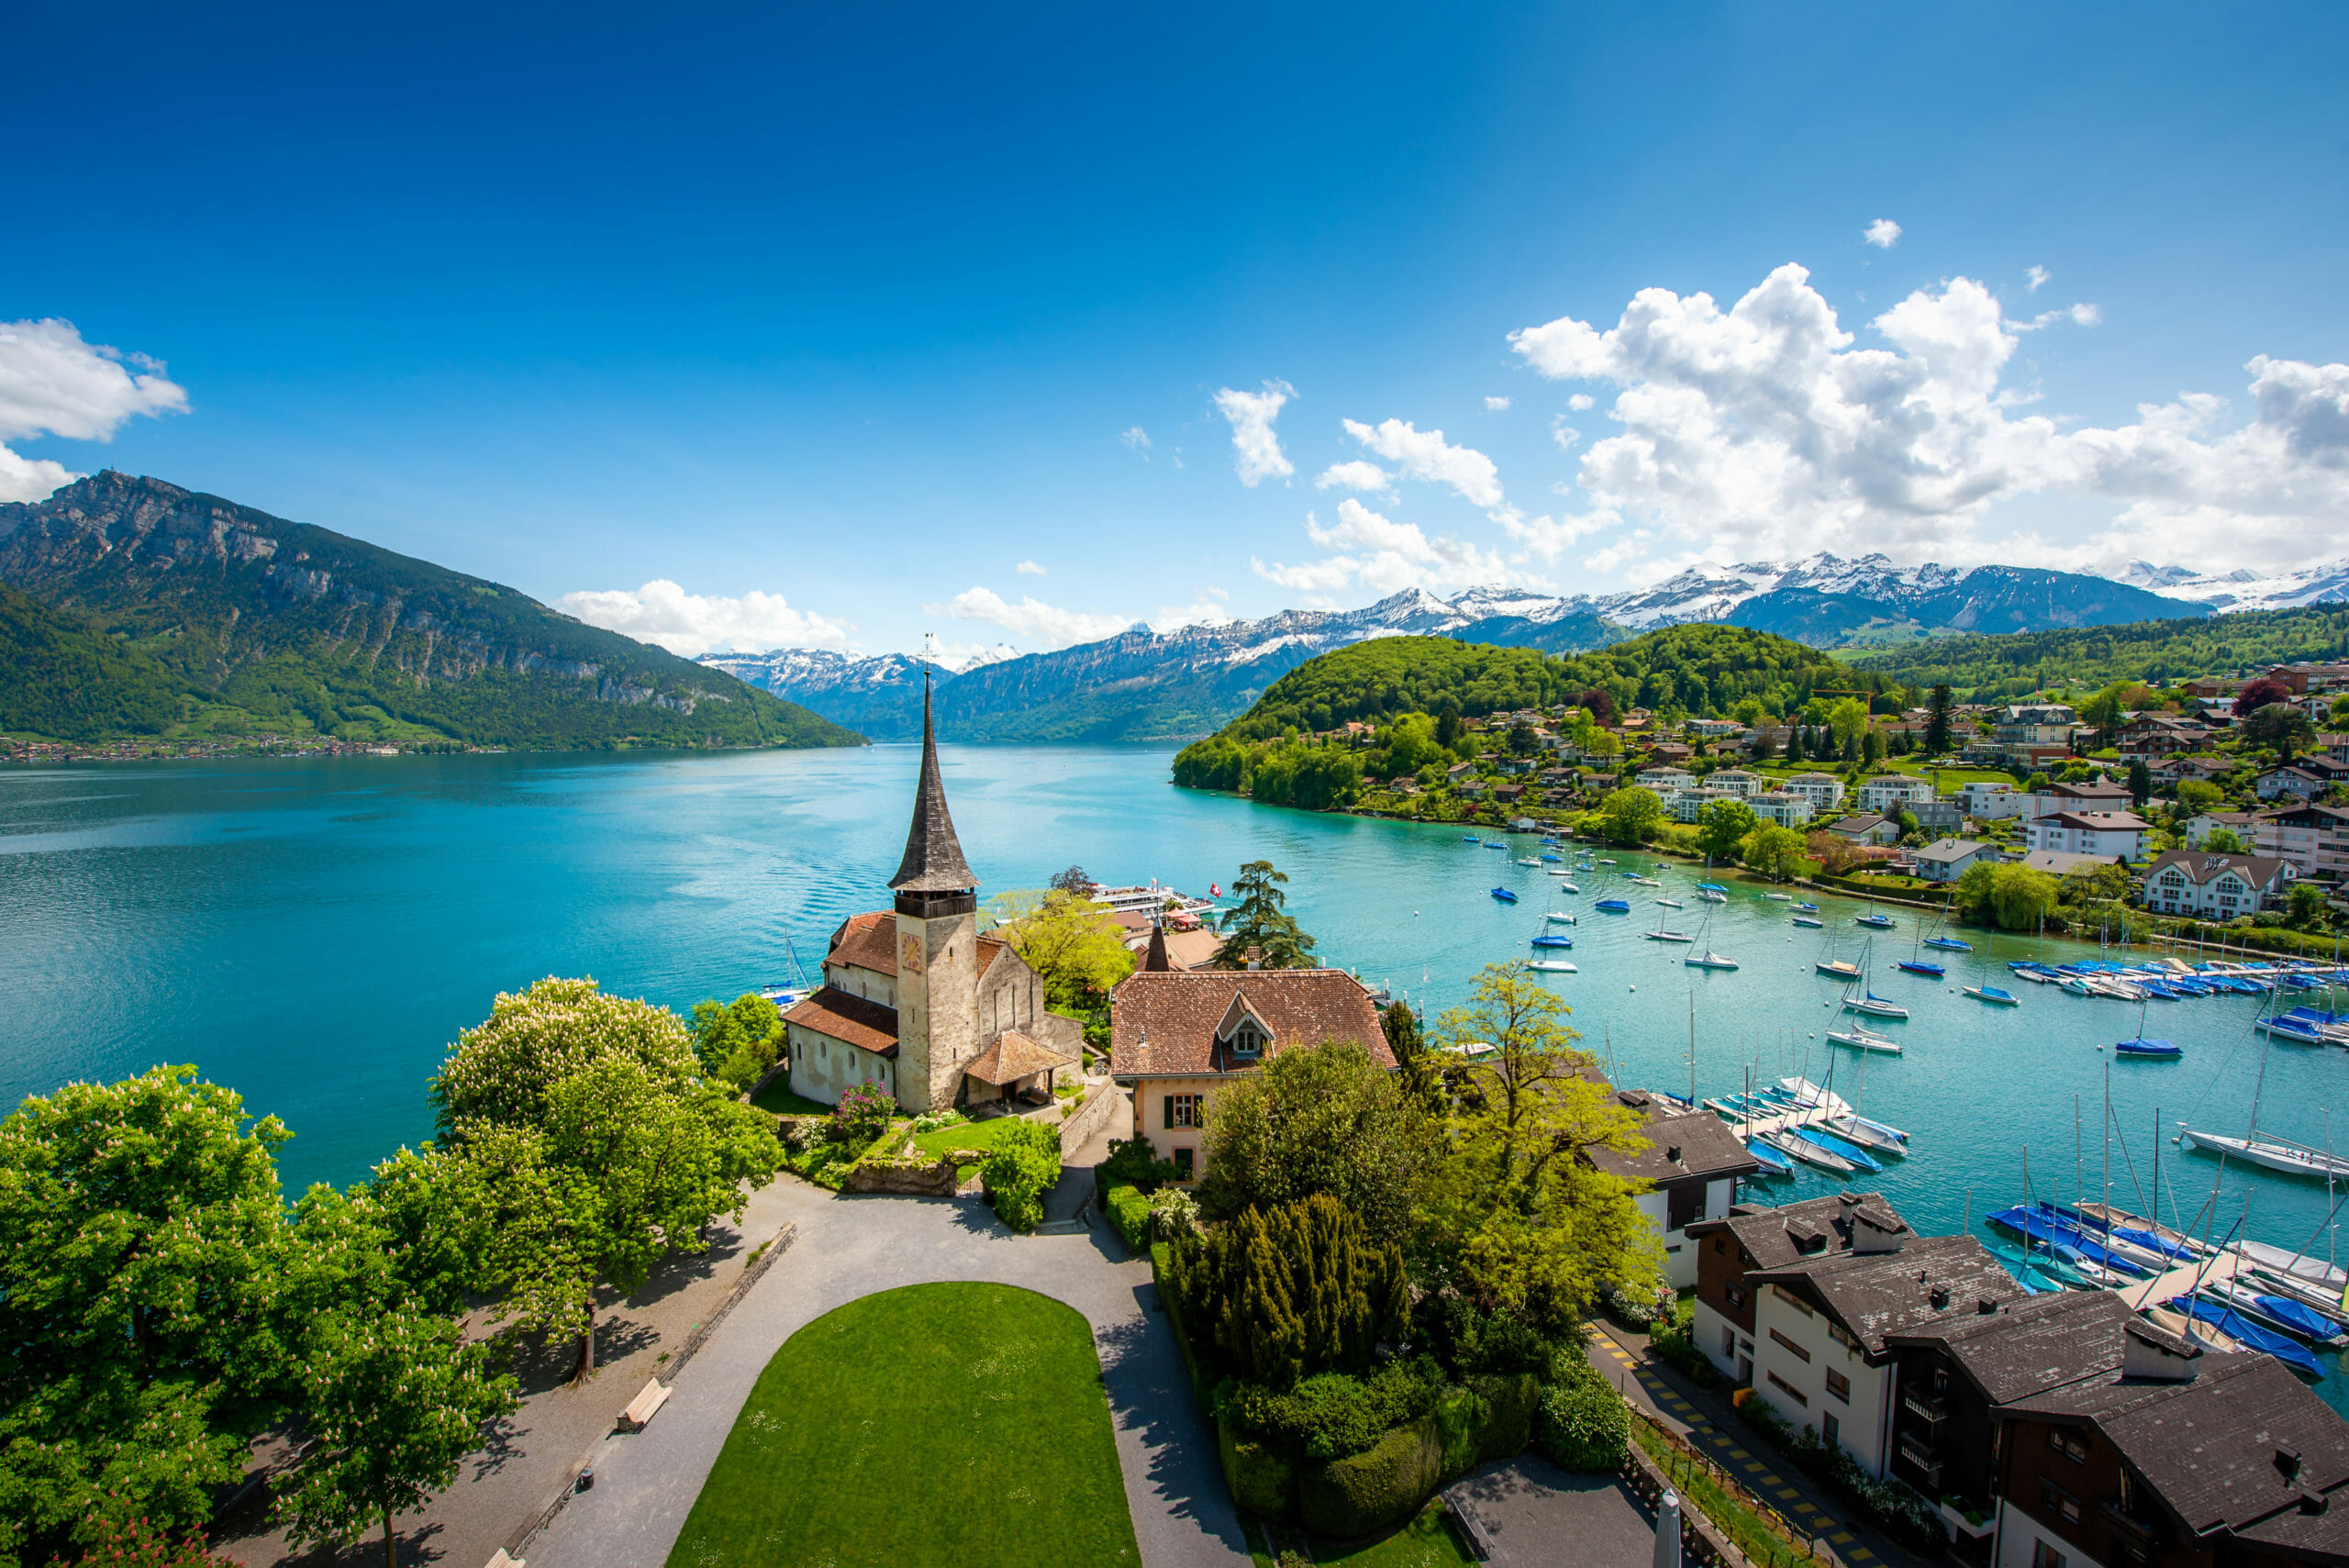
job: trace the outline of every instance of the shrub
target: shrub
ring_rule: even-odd
[[[1150,1200],[1132,1185],[1121,1184],[1108,1189],[1103,1207],[1107,1216],[1129,1248],[1138,1251],[1147,1245],[1150,1239],[1152,1210]]]
[[[1715,1367],[1694,1342],[1693,1301],[1678,1302],[1672,1315],[1658,1321],[1651,1332],[1650,1347],[1659,1357],[1701,1387],[1714,1387],[1719,1380]]]
[[[1174,1241],[1197,1235],[1201,1230],[1198,1206],[1190,1194],[1181,1188],[1166,1187],[1148,1198],[1148,1211],[1152,1219],[1154,1232],[1160,1240]]]
[[[1431,1416],[1390,1431],[1364,1452],[1306,1469],[1299,1477],[1299,1512],[1308,1529],[1339,1538],[1359,1537],[1386,1528],[1416,1512],[1442,1479],[1442,1447],[1435,1420]]]
[[[1297,1466],[1272,1446],[1242,1432],[1228,1416],[1217,1420],[1219,1451],[1227,1481],[1236,1503],[1244,1510],[1268,1518],[1285,1518],[1293,1510]]]
[[[1177,1171],[1171,1162],[1158,1160],[1147,1138],[1138,1135],[1126,1140],[1111,1140],[1109,1153],[1096,1169],[1097,1194],[1104,1194],[1114,1185],[1130,1185],[1147,1195],[1176,1179]]]
[[[1280,1207],[1267,1214],[1251,1207],[1211,1233],[1180,1241],[1173,1248],[1172,1286],[1203,1342],[1212,1344],[1230,1369],[1258,1383],[1284,1388],[1316,1372],[1365,1370],[1377,1342],[1400,1339],[1408,1318],[1408,1290],[1399,1246],[1371,1244],[1358,1218],[1325,1194]]]
[[[1453,1388],[1441,1396],[1433,1411],[1442,1453],[1442,1471],[1444,1477],[1456,1477],[1472,1469],[1482,1456],[1482,1440],[1488,1423],[1489,1410],[1482,1397],[1470,1388]]]
[[[1454,1297],[1438,1297],[1423,1303],[1415,1310],[1415,1324],[1422,1339],[1453,1376],[1464,1382],[1480,1373],[1542,1373],[1546,1366],[1552,1344],[1522,1318],[1483,1310],[1472,1303]]]
[[[1482,1374],[1472,1379],[1470,1385],[1482,1399],[1486,1421],[1478,1438],[1478,1455],[1483,1460],[1506,1458],[1522,1451],[1531,1440],[1533,1419],[1541,1391],[1538,1380],[1531,1373]]]
[[[887,1128],[896,1112],[895,1100],[888,1091],[877,1083],[868,1082],[850,1086],[836,1104],[832,1113],[832,1135],[838,1141],[867,1145]]]
[[[1897,1480],[1875,1480],[1839,1445],[1830,1446],[1814,1429],[1792,1426],[1759,1398],[1748,1398],[1739,1408],[1743,1418],[1801,1470],[1845,1497],[1902,1547],[1922,1557],[1936,1557],[1948,1544],[1947,1526],[1932,1502]]]
[[[1620,1396],[1594,1376],[1572,1383],[1555,1385],[1543,1391],[1535,1415],[1535,1444],[1542,1453],[1563,1469],[1574,1472],[1611,1472],[1622,1464],[1629,1438],[1629,1417]]]
[[[962,1111],[950,1107],[943,1110],[925,1114],[915,1118],[913,1126],[917,1135],[963,1123],[969,1118]]]
[[[1661,1315],[1661,1304],[1657,1298],[1624,1289],[1619,1284],[1611,1282],[1602,1285],[1599,1292],[1601,1304],[1608,1315],[1623,1327],[1636,1332],[1648,1332]]]
[[[1338,1459],[1369,1449],[1386,1430],[1418,1419],[1434,1408],[1444,1391],[1440,1371],[1431,1359],[1392,1359],[1365,1378],[1330,1372],[1305,1378],[1286,1392],[1246,1382],[1228,1385],[1220,1405],[1243,1429],[1287,1450],[1313,1459]]]
[[[1044,1195],[1058,1182],[1061,1167],[1061,1147],[1056,1129],[1025,1120],[989,1153],[981,1169],[984,1194],[1004,1223],[1019,1233],[1031,1230],[1042,1220]]]

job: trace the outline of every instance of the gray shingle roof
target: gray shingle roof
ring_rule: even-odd
[[[1733,1235],[1758,1269],[1772,1269],[1796,1263],[1811,1255],[1831,1255],[1849,1251],[1854,1217],[1864,1207],[1876,1224],[1896,1233],[1906,1229],[1905,1222],[1879,1194],[1842,1193],[1768,1208],[1740,1205],[1725,1218],[1698,1222],[1687,1227],[1689,1235],[1699,1236],[1724,1230]],[[1808,1253],[1798,1242],[1814,1238],[1821,1242],[1820,1253]]]
[[[1728,1124],[1708,1110],[1676,1114],[1670,1106],[1639,1090],[1621,1090],[1616,1095],[1627,1107],[1642,1112],[1645,1123],[1642,1131],[1652,1146],[1637,1153],[1626,1153],[1599,1146],[1583,1151],[1592,1166],[1609,1175],[1662,1185],[1692,1178],[1711,1179],[1751,1174],[1761,1169],[1760,1162],[1748,1152]]]
[[[1970,1236],[1910,1238],[1896,1251],[1820,1256],[1776,1269],[1753,1271],[1749,1276],[1757,1283],[1807,1283],[1872,1356],[1883,1352],[1887,1334],[1903,1332],[1932,1320],[1980,1314],[1982,1304],[2009,1302],[2026,1294],[1979,1241]]]
[[[1943,1350],[1991,1403],[2000,1405],[2117,1370],[2123,1363],[2122,1329],[2132,1317],[2115,1293],[2100,1291],[2062,1292],[2008,1301],[1994,1314],[1940,1319],[1884,1336],[1888,1346],[1935,1346]]]

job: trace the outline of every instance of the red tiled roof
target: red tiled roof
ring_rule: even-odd
[[[893,976],[897,973],[896,932],[894,914],[888,910],[851,916],[835,932],[826,962],[856,966]]]
[[[1334,1041],[1362,1044],[1383,1067],[1395,1066],[1368,990],[1342,970],[1313,970],[1136,972],[1112,991],[1112,1073],[1119,1074],[1201,1073],[1244,1070],[1258,1064],[1255,1058],[1228,1059],[1218,1039],[1218,1029],[1240,1008],[1254,1016],[1272,1038],[1274,1052]]]
[[[997,1087],[1054,1068],[1076,1065],[1074,1059],[1050,1050],[1015,1030],[1005,1030],[988,1049],[964,1069],[966,1075]]]
[[[896,1013],[883,1005],[829,985],[820,988],[782,1016],[785,1021],[871,1052],[894,1058],[897,1051]]]

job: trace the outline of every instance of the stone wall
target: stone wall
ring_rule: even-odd
[[[857,1164],[847,1173],[841,1190],[846,1193],[863,1193],[924,1196],[952,1196],[959,1189],[957,1160],[952,1155],[929,1162],[874,1162]]]
[[[1063,1161],[1073,1155],[1108,1124],[1119,1090],[1113,1083],[1105,1080],[1088,1084],[1083,1104],[1074,1116],[1067,1117],[1060,1125],[1061,1146]],[[1057,1106],[1034,1113],[1040,1118],[1061,1114]]]

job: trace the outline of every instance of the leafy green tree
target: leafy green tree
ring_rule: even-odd
[[[1732,706],[1729,716],[1738,722],[1752,727],[1760,721],[1764,712],[1763,705],[1758,698],[1749,696],[1741,699]]]
[[[2232,828],[2221,826],[2212,828],[2205,834],[2201,847],[2203,852],[2214,854],[2244,854],[2250,852],[2249,847]]]
[[[982,1189],[1000,1218],[1013,1230],[1023,1233],[1033,1230],[1043,1218],[1043,1199],[1061,1176],[1062,1154],[1058,1129],[1043,1123],[1027,1120],[990,1151],[981,1168]]]
[[[454,1481],[460,1460],[481,1445],[484,1425],[514,1409],[515,1380],[492,1371],[492,1346],[464,1343],[454,1320],[395,1307],[361,1316],[333,1313],[313,1327],[304,1370],[303,1423],[316,1444],[296,1468],[278,1507],[296,1546],[349,1542],[379,1520],[384,1530],[384,1568],[397,1568],[395,1513],[418,1509]]]
[[[1427,1254],[1430,1278],[1486,1310],[1505,1313],[1555,1335],[1573,1332],[1604,1284],[1653,1294],[1662,1263],[1660,1245],[1632,1200],[1633,1184],[1602,1173],[1584,1154],[1597,1148],[1633,1153],[1647,1147],[1639,1117],[1617,1100],[1565,1022],[1567,1007],[1520,961],[1484,969],[1465,1007],[1446,1012],[1438,1037],[1454,1046],[1486,1046],[1453,1073],[1457,1105],[1443,1161],[1422,1203],[1416,1245]]]
[[[1740,799],[1720,799],[1707,804],[1698,814],[1698,846],[1711,859],[1726,865],[1735,860],[1744,840],[1759,824],[1759,818],[1752,807]]]
[[[1777,743],[1774,738],[1765,732],[1754,736],[1751,751],[1752,757],[1757,762],[1769,761],[1777,754]]]
[[[467,1122],[525,1126],[543,1126],[552,1089],[559,1082],[613,1055],[629,1056],[680,1091],[700,1076],[700,1065],[685,1029],[669,1009],[604,994],[593,980],[548,977],[518,994],[500,994],[484,1023],[464,1031],[431,1084],[441,1139],[451,1140]]]
[[[756,993],[744,993],[730,1004],[722,1005],[712,999],[696,1003],[691,1015],[695,1053],[704,1075],[728,1083],[739,1090],[747,1089],[779,1061],[785,1032],[778,1007]]]
[[[1463,732],[1463,715],[1457,703],[1447,699],[1437,714],[1434,729],[1434,738],[1439,745],[1448,750],[1456,749]]]
[[[1876,728],[1869,728],[1863,732],[1861,742],[1861,761],[1871,769],[1881,762],[1885,753],[1885,740],[1883,733]]]
[[[1951,750],[1953,742],[1954,692],[1947,683],[1938,683],[1932,687],[1928,701],[1926,727],[1923,735],[1923,747],[1929,758],[1942,756]]]
[[[1637,785],[1620,788],[1609,794],[1598,808],[1597,828],[1612,843],[1635,846],[1653,835],[1664,817],[1661,799],[1653,791]]]
[[[1420,1100],[1357,1043],[1330,1042],[1283,1048],[1256,1071],[1226,1086],[1208,1103],[1197,1201],[1210,1218],[1229,1218],[1252,1207],[1268,1210],[1319,1193],[1338,1198],[1378,1240],[1398,1240],[1405,1235],[1414,1206],[1439,1155],[1440,1128]]]
[[[2098,864],[2076,866],[2065,873],[2059,884],[2058,899],[2064,903],[2086,906],[2104,904],[2126,903],[2133,890],[2128,869],[2116,862],[2102,862]]]
[[[1244,862],[1232,888],[1238,904],[1225,914],[1219,927],[1224,941],[1211,963],[1224,969],[1247,969],[1251,948],[1258,952],[1258,966],[1264,969],[1309,968],[1315,941],[1285,909],[1286,895],[1281,890],[1289,880],[1268,861]]]
[[[2153,785],[2150,770],[2142,759],[2132,759],[2128,765],[2126,775],[2127,786],[2133,806],[2141,811],[2144,808],[2151,797]]]
[[[1106,905],[1056,888],[1041,895],[1015,893],[998,896],[990,906],[999,923],[994,929],[1043,981],[1048,1004],[1056,1009],[1092,1010],[1104,1005],[1108,992],[1134,968],[1134,956],[1124,947],[1123,932]]]
[[[1829,708],[1826,717],[1827,726],[1840,752],[1848,759],[1857,755],[1862,735],[1868,729],[1868,708],[1856,698],[1846,697],[1839,700]]]
[[[1399,1340],[1408,1319],[1408,1286],[1399,1243],[1378,1240],[1353,1212],[1328,1194],[1316,1194],[1298,1202],[1241,1211],[1223,1226],[1179,1243],[1171,1261],[1174,1294],[1191,1319],[1200,1324],[1226,1364],[1250,1381],[1285,1389],[1304,1377],[1328,1372],[1358,1373],[1367,1369],[1379,1341]]]
[[[1430,1106],[1438,1103],[1441,1090],[1433,1064],[1429,1059],[1418,1017],[1408,1004],[1400,1000],[1391,1003],[1380,1015],[1382,1031],[1397,1063],[1397,1075],[1408,1096]]]
[[[1744,864],[1774,882],[1787,882],[1800,874],[1804,860],[1805,843],[1802,834],[1777,824],[1759,825],[1747,835],[1741,851]]]
[[[1529,757],[1539,750],[1539,742],[1532,726],[1528,720],[1521,717],[1512,723],[1507,736],[1508,750],[1513,757]]]
[[[2175,793],[2181,811],[2188,815],[2199,815],[2216,808],[2225,797],[2217,785],[2203,780],[2183,780],[2176,786]]]
[[[250,1121],[236,1093],[195,1079],[194,1068],[163,1066],[112,1084],[72,1084],[48,1096],[29,1096],[0,1124],[0,1334],[9,1349],[0,1362],[0,1562],[43,1562],[141,1520],[174,1538],[208,1521],[216,1492],[241,1477],[250,1440],[285,1413],[295,1394],[286,1321],[274,1298],[287,1240],[273,1152],[291,1136],[274,1117]]]
[[[1093,880],[1081,865],[1073,864],[1049,878],[1048,889],[1065,893],[1083,898],[1090,899],[1095,884]]]
[[[2296,754],[2314,745],[2316,731],[2306,711],[2281,702],[2262,706],[2238,723],[2240,731],[2248,743],[2276,750],[2284,762],[2289,762]]]
[[[2288,923],[2297,929],[2308,929],[2321,923],[2327,917],[2327,902],[2323,891],[2312,884],[2301,881],[2291,887],[2286,900],[2285,913]]]
[[[2132,683],[2117,682],[2105,687],[2081,705],[2076,713],[2080,719],[2095,728],[2099,749],[2110,745],[2114,735],[2125,720],[2127,710],[2123,696]]]
[[[2009,930],[2033,930],[2056,906],[2060,890],[2055,877],[2019,864],[1976,863],[1961,875],[1956,887],[1957,901],[1971,916]]]

